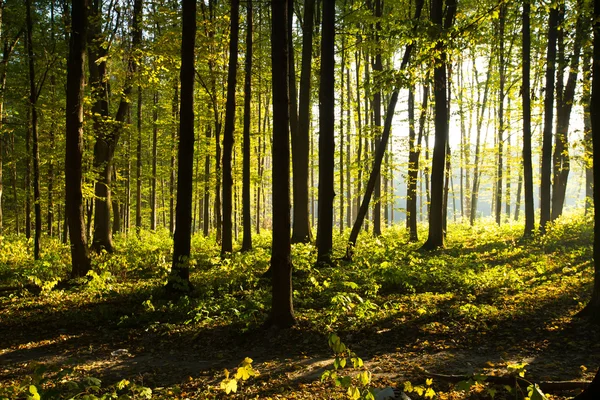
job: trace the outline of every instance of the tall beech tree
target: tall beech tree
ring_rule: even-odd
[[[84,98],[86,39],[88,20],[87,10],[89,6],[88,0],[73,2],[71,9],[72,20],[67,68],[66,107],[66,140],[65,163],[65,210],[67,217],[69,232],[72,263],[70,278],[84,277],[90,269],[90,260],[88,252],[83,211],[82,178],[83,130],[83,104]]]
[[[294,315],[292,297],[292,272],[290,226],[290,184],[289,180],[290,164],[289,92],[288,87],[289,82],[288,69],[289,55],[288,30],[288,0],[272,0],[271,54],[272,64],[273,116],[273,144],[272,148],[273,168],[272,191],[273,219],[271,265],[270,265],[272,284],[272,304],[270,313],[266,324],[281,327],[293,326],[296,322]]]
[[[27,47],[30,90],[29,99],[29,125],[28,130],[32,139],[33,180],[34,200],[35,225],[34,236],[34,259],[38,260],[40,256],[40,243],[42,226],[42,222],[40,198],[40,172],[39,149],[38,116],[37,102],[41,89],[42,82],[38,88],[36,84],[35,65],[35,61],[33,45],[33,31],[32,8],[31,0],[26,0]]]
[[[231,0],[231,23],[229,53],[229,65],[227,83],[227,95],[225,123],[223,135],[223,159],[222,163],[223,181],[223,200],[222,204],[223,210],[222,220],[223,226],[222,231],[221,254],[231,253],[233,249],[232,240],[232,190],[233,186],[232,167],[232,155],[234,143],[235,116],[236,106],[236,93],[238,54],[239,30],[239,0]]]
[[[185,292],[192,288],[189,278],[189,260],[191,248],[191,234],[192,212],[193,180],[194,150],[194,96],[196,13],[196,0],[182,0],[182,33],[180,78],[181,86],[181,93],[178,156],[178,170],[176,216],[172,270],[167,285],[168,290],[175,293]]]
[[[376,187],[380,173],[382,163],[391,131],[391,127],[400,88],[396,87],[390,97],[390,101],[386,110],[386,115],[383,132],[379,143],[376,149],[374,163],[366,186],[365,193],[357,214],[350,236],[348,240],[345,258],[348,260],[352,259],[354,247],[358,238],[359,233],[369,208],[369,204]],[[406,47],[401,64],[400,71],[404,71],[408,64],[415,44],[413,42]],[[420,18],[424,4],[424,0],[418,0],[416,4],[414,20],[415,25],[414,30],[418,28],[417,22]]]
[[[251,173],[251,143],[250,134],[251,122],[252,78],[253,36],[253,17],[252,0],[246,0],[246,43],[245,66],[244,89],[244,110],[243,133],[243,187],[242,192],[243,234],[242,251],[247,251],[252,249],[251,199],[251,181],[250,177]]]
[[[541,168],[540,203],[540,231],[545,234],[547,224],[551,219],[551,181],[552,159],[552,145],[554,117],[554,104],[555,90],[557,42],[559,18],[559,11],[557,5],[551,5],[549,15],[547,42],[546,68],[545,83],[544,112],[544,123],[542,145]]]
[[[443,247],[445,234],[444,229],[444,176],[448,143],[449,120],[447,98],[447,87],[448,83],[446,74],[447,62],[446,44],[438,37],[436,45],[436,59],[433,78],[434,82],[435,118],[435,140],[433,154],[431,176],[431,199],[428,238],[421,248],[430,250]],[[438,27],[439,33],[450,28],[457,6],[456,0],[446,0],[446,18],[444,23],[443,0],[432,0],[431,9],[431,22]]]
[[[522,90],[521,90],[523,114],[523,169],[525,212],[525,222],[524,237],[529,237],[533,234],[535,227],[535,220],[533,182],[532,149],[531,144],[531,114],[530,81],[531,55],[530,0],[523,1],[522,22]]]
[[[318,253],[318,262],[331,265],[333,218],[333,205],[335,194],[334,190],[335,144],[334,140],[335,116],[335,1],[323,3],[322,33],[321,40],[321,62],[319,100],[319,180],[318,231],[317,235]]]
[[[310,242],[312,238],[311,227],[309,216],[309,191],[308,186],[309,176],[310,124],[312,64],[315,0],[306,0],[304,4],[304,22],[302,30],[303,35],[299,101],[298,120],[298,127],[296,135],[292,135],[293,198],[293,223],[292,242]]]
[[[102,2],[98,0],[93,0],[90,46],[89,61],[89,67],[94,99],[93,111],[96,140],[94,147],[94,166],[99,172],[95,188],[94,232],[92,244],[92,249],[96,251],[104,250],[108,252],[113,252],[111,221],[111,189],[113,172],[114,154],[128,114],[133,90],[133,79],[138,67],[139,54],[130,54],[128,58],[126,76],[118,107],[113,121],[109,121],[109,95],[107,61],[108,50],[105,43],[106,38],[102,32]],[[135,0],[134,5],[132,27],[132,47],[134,52],[140,48],[142,36],[142,26],[143,0]],[[141,214],[137,210],[136,219],[136,227],[140,222]],[[138,125],[140,118],[138,113]]]

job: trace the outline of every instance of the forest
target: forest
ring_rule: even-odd
[[[600,153],[600,0],[0,0],[0,399],[402,399],[599,400],[600,394],[600,216],[593,204],[600,196]]]

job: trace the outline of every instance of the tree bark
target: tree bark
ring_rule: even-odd
[[[319,107],[320,132],[319,137],[319,179],[318,232],[317,236],[318,252],[318,263],[331,264],[333,219],[334,184],[335,152],[334,132],[335,116],[335,29],[335,2],[325,2],[323,6],[322,33],[321,42],[321,64],[319,98],[320,102]]]
[[[272,68],[273,108],[273,145],[272,149],[273,165],[272,197],[273,209],[273,219],[271,269],[272,273],[272,307],[266,324],[281,327],[289,327],[296,323],[294,315],[292,299],[292,270],[290,232],[289,166],[290,162],[289,115],[288,66],[289,58],[288,54],[289,48],[287,28],[288,0],[272,0],[272,20],[271,43]]]
[[[312,239],[311,225],[309,219],[309,191],[308,187],[309,173],[309,139],[311,112],[311,85],[313,41],[315,0],[306,0],[304,6],[304,15],[301,74],[300,79],[299,113],[298,118],[298,128],[296,136],[292,131],[292,157],[293,179],[293,222],[292,243],[309,243]]]
[[[181,86],[180,122],[179,135],[176,225],[174,237],[173,264],[167,287],[170,292],[177,293],[185,293],[191,289],[191,284],[189,278],[189,264],[191,241],[192,200],[193,186],[194,138],[194,92],[195,58],[196,14],[196,0],[183,0],[182,7],[182,34],[180,78]]]
[[[243,139],[243,185],[242,192],[243,234],[242,251],[248,251],[252,249],[251,201],[251,195],[250,190],[251,182],[250,177],[251,173],[250,169],[251,165],[251,145],[250,130],[251,126],[252,74],[253,40],[253,19],[252,0],[246,0],[246,19],[247,23],[246,34],[245,76],[244,87],[244,116]]]
[[[229,64],[227,84],[227,92],[225,124],[223,136],[223,159],[222,163],[223,179],[223,216],[221,254],[232,253],[232,190],[233,186],[232,169],[232,155],[234,143],[235,116],[236,106],[236,91],[238,56],[239,26],[239,0],[231,0],[231,25],[229,49]]]
[[[522,26],[522,57],[523,61],[522,66],[522,88],[521,93],[522,97],[523,119],[523,171],[524,193],[524,205],[525,221],[524,238],[530,237],[534,233],[535,225],[534,197],[533,188],[533,172],[532,159],[531,136],[531,110],[530,87],[530,68],[531,64],[530,47],[531,40],[530,23],[530,0],[525,0],[523,3]]]
[[[72,262],[71,278],[84,277],[90,269],[90,261],[87,248],[87,241],[83,216],[82,177],[83,129],[83,108],[84,86],[85,81],[84,72],[86,45],[87,16],[88,0],[73,2],[71,11],[72,21],[67,69],[66,112],[66,157],[65,162],[66,216],[68,221]]]
[[[544,107],[544,123],[541,164],[540,209],[540,230],[542,234],[545,233],[547,223],[551,221],[551,180],[552,158],[552,137],[554,114],[555,82],[555,70],[557,38],[559,17],[559,11],[557,6],[551,6],[549,16],[547,41],[546,72],[546,77]]]
[[[436,46],[439,58],[436,62],[434,69],[435,126],[435,139],[431,178],[431,199],[429,225],[429,233],[427,241],[423,244],[422,249],[429,250],[440,248],[444,246],[444,211],[443,206],[444,176],[446,161],[446,152],[448,144],[448,130],[449,120],[447,98],[447,91],[446,60],[447,56],[442,42],[438,40]],[[433,24],[437,25],[441,31],[449,28],[449,26],[443,26],[443,0],[432,0],[431,17]],[[456,0],[447,0],[446,5],[447,9],[446,22],[452,21],[456,8]]]

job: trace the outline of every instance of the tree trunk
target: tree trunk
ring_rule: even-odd
[[[36,88],[36,81],[34,65],[33,36],[33,29],[31,4],[31,0],[26,0],[27,41],[28,61],[29,70],[30,92],[30,127],[32,140],[33,178],[34,199],[35,221],[34,250],[34,259],[38,260],[40,256],[40,245],[42,222],[40,199],[40,179],[39,156],[39,142],[38,125],[37,100],[41,88]]]
[[[72,15],[72,20],[67,71],[66,110],[66,157],[65,161],[66,217],[68,221],[71,246],[72,267],[70,277],[75,278],[85,276],[90,269],[90,261],[87,248],[87,241],[83,216],[82,177],[83,129],[84,72],[86,47],[87,14],[88,0],[73,2],[71,11]]]
[[[169,233],[173,235],[175,227],[175,194],[176,176],[175,161],[176,141],[176,137],[178,130],[178,126],[171,129],[170,165],[169,182]],[[179,116],[179,90],[178,81],[175,79],[174,86],[174,92],[172,106],[172,114],[173,122],[176,124]]]
[[[334,160],[335,150],[334,134],[335,116],[335,60],[334,53],[335,33],[334,29],[335,21],[335,2],[328,2],[323,5],[323,13],[321,45],[321,64],[319,98],[320,102],[319,107],[320,130],[319,137],[319,178],[318,233],[317,237],[318,251],[318,263],[331,264],[333,219],[334,183],[334,172],[335,164]]]
[[[158,92],[153,93],[153,111],[152,115],[153,125],[152,148],[152,165],[151,188],[151,194],[150,203],[151,208],[150,223],[150,229],[155,232],[157,224],[157,151],[158,129]]]
[[[562,82],[564,78],[564,69],[568,66],[564,54],[564,29],[559,31],[559,67],[557,73],[561,88],[557,87],[557,99],[556,103],[557,113],[555,144],[553,159],[552,211],[550,219],[554,220],[562,214],[565,200],[568,177],[570,170],[569,142],[568,137],[570,119],[578,76],[579,64],[582,43],[586,29],[586,20],[583,2],[579,0],[577,4],[578,15],[576,25],[575,37],[573,44],[573,52],[570,57],[569,72],[566,86],[562,89]]]
[[[251,120],[251,96],[253,43],[253,19],[252,0],[247,0],[246,5],[246,19],[247,23],[246,34],[245,76],[244,87],[244,116],[243,139],[243,186],[242,190],[243,236],[242,251],[248,251],[252,249],[251,203],[251,195],[250,190],[251,182],[250,178],[251,172],[251,140],[250,136]]]
[[[223,224],[221,254],[232,253],[232,189],[233,185],[232,170],[232,155],[234,143],[235,116],[236,106],[236,81],[238,58],[239,24],[239,0],[231,0],[231,25],[229,49],[229,63],[227,85],[227,95],[225,124],[223,136],[223,159],[222,163],[223,179]]]
[[[557,6],[551,6],[548,26],[546,66],[546,77],[544,107],[544,123],[541,164],[540,209],[540,229],[542,234],[545,233],[547,223],[551,221],[551,180],[552,158],[552,136],[554,114],[555,80],[556,76],[555,72],[555,68],[559,13]]]
[[[266,324],[281,327],[289,327],[296,323],[294,315],[292,299],[292,270],[290,232],[289,166],[290,162],[289,115],[288,66],[289,58],[288,54],[289,48],[287,29],[288,0],[272,0],[272,28],[271,37],[273,108],[273,145],[272,149],[273,163],[272,197],[273,211],[272,252],[270,269],[272,273],[272,307]],[[333,20],[330,27],[333,31]]]
[[[496,180],[495,207],[495,214],[496,224],[501,225],[502,209],[502,195],[504,167],[503,162],[504,140],[504,110],[505,88],[506,73],[505,56],[505,46],[504,42],[505,34],[505,26],[507,10],[507,5],[503,2],[500,6],[498,23],[499,25],[499,66],[499,80],[498,103],[498,142],[497,144],[498,158]]]
[[[304,6],[304,16],[301,71],[298,124],[297,135],[292,130],[292,157],[293,179],[293,222],[292,243],[309,243],[312,239],[311,225],[309,219],[309,191],[308,187],[309,173],[309,137],[311,117],[311,84],[313,41],[315,0],[306,0]]]
[[[583,142],[584,146],[585,178],[585,213],[588,214],[593,204],[593,145],[591,119],[591,86],[592,82],[591,75],[591,55],[585,50],[583,57],[582,69],[583,71],[582,94],[583,115],[584,129],[584,138]]]
[[[443,43],[438,40],[436,47],[439,52],[439,58],[436,63],[434,69],[435,126],[435,140],[431,178],[431,199],[429,226],[429,235],[427,240],[421,248],[429,250],[444,247],[444,211],[443,206],[444,176],[446,161],[446,152],[448,144],[448,130],[449,120],[447,98],[446,54]],[[442,29],[447,30],[450,26],[443,26],[443,0],[432,0],[431,13],[431,21]],[[446,4],[447,10],[445,25],[450,25],[447,21],[452,21],[456,8],[456,0],[447,0]]]
[[[530,0],[523,1],[523,13],[522,18],[523,22],[522,43],[523,41],[522,52],[522,87],[521,91],[522,97],[523,119],[523,171],[524,193],[524,200],[525,222],[524,237],[529,237],[533,234],[535,227],[535,214],[534,205],[533,182],[532,150],[531,145],[531,110],[530,87],[530,67],[531,63],[530,50],[531,37],[530,26]]]
[[[167,287],[169,291],[176,293],[188,292],[191,288],[189,277],[189,263],[191,240],[192,197],[193,185],[194,139],[194,75],[196,23],[196,0],[183,0],[182,7],[182,34],[180,78],[181,86],[180,122],[179,135],[177,195],[176,226],[174,237],[173,264]]]

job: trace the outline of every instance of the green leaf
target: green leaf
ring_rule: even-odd
[[[458,390],[461,391],[468,392],[474,384],[474,381],[470,379],[468,380],[466,380],[458,382],[455,387],[457,391]]]
[[[233,392],[235,393],[237,390],[237,380],[235,379],[225,379],[221,382],[220,387],[221,389],[225,390],[226,394]]]
[[[121,390],[128,386],[130,383],[131,382],[126,379],[124,379],[120,381],[116,384],[117,389]]]
[[[349,398],[353,400],[357,400],[360,399],[361,396],[360,391],[358,388],[351,386],[350,388],[349,386],[347,393]]]
[[[30,395],[28,396],[28,400],[40,400],[41,398],[36,387],[37,386],[31,385],[29,387],[29,391]]]
[[[352,383],[352,378],[349,376],[345,376],[340,379],[340,385],[343,387],[350,387]]]
[[[493,388],[489,388],[488,387],[487,392],[492,399],[494,399],[495,395],[497,392],[497,390]]]
[[[339,364],[342,367],[340,368],[345,368],[346,364],[347,361],[345,357],[343,358],[341,358]]]
[[[530,399],[531,400],[547,400],[547,398],[539,388],[537,384],[528,387],[528,391]]]
[[[361,384],[364,386],[368,385],[369,384],[371,379],[370,372],[368,371],[362,371],[358,376],[359,379]]]

